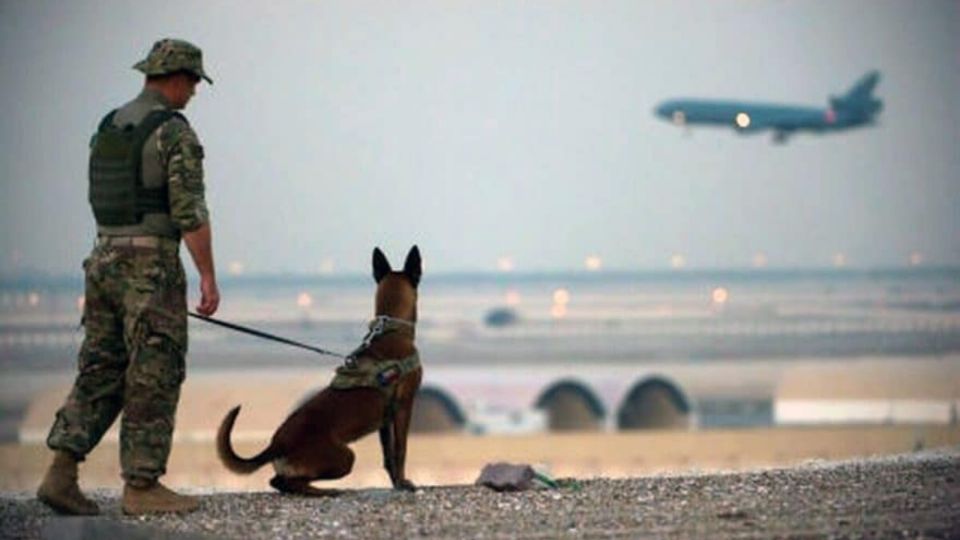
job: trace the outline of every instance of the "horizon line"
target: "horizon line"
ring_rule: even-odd
[[[619,278],[693,278],[723,275],[730,277],[764,277],[797,278],[832,275],[837,276],[890,276],[914,274],[956,274],[960,278],[960,264],[925,265],[829,266],[770,266],[762,267],[744,266],[714,267],[652,268],[625,269],[621,268],[599,269],[593,270],[582,268],[504,271],[494,269],[464,270],[442,270],[425,274],[431,280],[478,278],[486,281],[516,279],[520,280],[562,278],[584,279]],[[280,271],[246,272],[238,274],[220,273],[217,280],[224,283],[249,282],[278,280],[303,281],[350,281],[369,278],[369,273],[357,271],[329,272]],[[36,271],[32,273],[0,274],[0,288],[65,284],[83,280],[83,272],[60,273]],[[188,269],[187,274],[196,274],[192,269]]]

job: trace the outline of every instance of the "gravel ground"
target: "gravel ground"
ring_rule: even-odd
[[[190,515],[138,518],[122,516],[117,491],[99,491],[92,494],[105,512],[98,518],[60,518],[27,494],[0,494],[0,520],[3,538],[73,537],[158,538],[419,538],[683,537],[696,538],[789,537],[793,538],[852,537],[960,538],[960,448],[898,456],[832,463],[812,462],[798,467],[747,472],[619,479],[564,480],[560,489],[499,494],[486,488],[470,486],[427,487],[410,494],[378,489],[347,491],[338,497],[307,499],[264,492],[204,494],[202,509]]]

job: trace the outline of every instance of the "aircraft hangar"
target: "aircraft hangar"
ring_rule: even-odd
[[[696,406],[677,382],[655,371],[617,366],[568,367],[545,365],[537,367],[498,367],[485,373],[474,368],[436,367],[428,372],[416,402],[412,429],[417,432],[469,431],[478,432],[570,431],[613,431],[639,429],[689,429],[697,426]]]

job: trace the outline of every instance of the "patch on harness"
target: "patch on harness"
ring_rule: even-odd
[[[393,365],[379,372],[376,376],[378,383],[382,386],[388,386],[397,380],[401,374],[401,370],[399,366]]]

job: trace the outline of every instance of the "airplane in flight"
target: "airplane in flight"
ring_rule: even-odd
[[[796,131],[807,131],[818,133],[844,130],[873,124],[875,116],[882,110],[883,102],[872,95],[880,77],[879,71],[872,71],[865,74],[844,96],[830,96],[828,108],[756,103],[724,100],[690,99],[669,100],[658,105],[655,110],[656,115],[680,126],[707,125],[728,126],[743,134],[750,134],[772,129],[774,142],[784,143]]]

